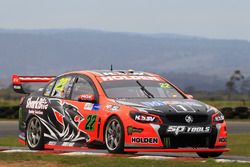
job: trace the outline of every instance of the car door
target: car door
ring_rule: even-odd
[[[48,99],[49,103],[49,108],[44,118],[45,122],[44,124],[47,132],[43,135],[48,138],[49,141],[54,141],[58,143],[55,145],[74,146],[78,145],[79,146],[85,143],[89,140],[89,135],[83,131],[79,131],[79,126],[84,117],[81,114],[78,107],[71,103],[69,99],[73,85],[76,79],[75,75],[72,74],[68,75],[64,75],[52,82],[47,86],[45,90],[44,95]]]
[[[68,100],[65,101],[78,109],[74,111],[76,113],[71,113],[73,116],[74,121],[77,122],[77,126],[79,130],[80,131],[89,135],[89,141],[94,140],[100,136],[98,136],[99,128],[99,122],[100,124],[99,116],[98,114],[100,109],[100,105],[98,103],[98,93],[96,88],[94,84],[91,79],[84,75],[76,75],[75,78],[73,86],[71,90],[70,96]],[[93,95],[94,99],[90,101],[83,101],[79,99],[81,95],[83,95],[88,96]],[[80,117],[76,115],[80,115],[82,117]]]

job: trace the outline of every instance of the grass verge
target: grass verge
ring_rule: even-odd
[[[218,101],[203,100],[204,103],[211,105],[217,108],[230,107],[235,107],[242,106],[246,105],[244,106],[250,107],[250,101],[246,101],[244,105],[243,102],[241,101],[224,101],[220,100],[222,101],[218,100]]]
[[[18,138],[16,137],[4,137],[0,138],[0,146],[5,146],[18,147],[22,147],[25,145],[22,145],[19,141],[18,143]]]
[[[186,161],[164,160],[154,160],[136,159],[120,157],[109,157],[87,156],[68,156],[45,154],[18,153],[0,153],[0,162],[6,162],[11,165],[13,163],[18,166],[18,164],[25,165],[25,161],[28,164],[36,164],[36,162],[47,164],[55,164],[51,166],[91,166],[100,167],[104,166],[115,167],[134,167],[138,166],[149,167],[147,166],[154,167],[163,167],[167,166],[186,167],[192,166],[193,167],[234,167],[249,166],[249,164],[229,163],[216,163],[214,160],[210,159],[206,162],[194,161]]]
[[[230,134],[228,140],[228,147],[232,150],[229,152],[225,154],[229,155],[237,155],[246,156],[250,156],[250,134]]]

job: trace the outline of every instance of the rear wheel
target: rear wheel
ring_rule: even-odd
[[[105,143],[107,148],[110,153],[124,153],[124,128],[122,123],[118,117],[114,116],[110,118],[106,126],[105,131]]]
[[[223,152],[197,152],[198,156],[200,156],[202,158],[209,158],[209,157],[213,158],[220,157],[218,156],[222,155]]]
[[[32,150],[42,150],[44,149],[43,132],[43,127],[41,121],[36,117],[32,117],[28,122],[26,130],[26,139],[28,147]]]

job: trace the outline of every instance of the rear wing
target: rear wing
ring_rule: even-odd
[[[24,90],[22,83],[45,83],[50,81],[56,77],[54,76],[19,76],[15,74],[13,75],[12,76],[12,83],[14,91],[21,94],[29,94],[32,92],[28,92]]]

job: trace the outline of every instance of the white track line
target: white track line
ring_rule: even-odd
[[[100,153],[86,152],[70,152],[66,153],[58,154],[61,155],[74,156],[89,155],[102,156],[109,155],[105,153]]]
[[[221,163],[236,163],[234,162],[241,163],[250,163],[250,161],[236,160],[222,159],[215,159],[216,162]]]
[[[37,152],[39,151],[29,150],[15,149],[13,150],[8,150],[2,151],[0,152],[9,153],[18,153],[22,152],[23,153],[33,152]]]
[[[137,156],[135,157],[131,157],[129,158],[138,159],[143,159],[156,160],[170,159],[176,159],[172,157],[160,156]]]

